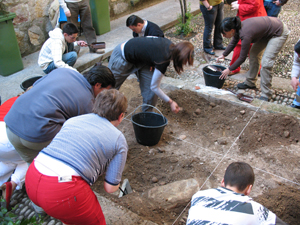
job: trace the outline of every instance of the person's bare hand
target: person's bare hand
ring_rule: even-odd
[[[225,68],[227,69],[223,70],[221,76],[220,75],[219,79],[226,79],[228,75],[230,72],[229,68]]]
[[[153,71],[153,67],[150,67],[150,71]]]
[[[291,86],[293,87],[294,91],[297,91],[297,89],[299,85],[299,81],[297,77],[292,77],[291,82]]]
[[[170,105],[172,112],[176,113],[177,114],[180,110],[181,112],[182,108],[178,106],[178,105],[175,101],[171,100],[172,102],[171,101]]]
[[[281,2],[278,0],[272,2],[278,6],[281,6]]]
[[[89,45],[84,41],[77,41],[77,44],[82,47],[85,47]]]
[[[221,61],[219,60],[224,60],[225,56],[223,55],[222,55],[218,57],[216,61],[217,62]]]
[[[69,9],[67,12],[65,12],[66,17],[71,17],[71,13]]]
[[[231,3],[231,10],[238,10],[239,8],[239,6],[238,1],[235,1]]]

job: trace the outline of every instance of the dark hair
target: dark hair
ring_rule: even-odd
[[[135,15],[132,15],[128,17],[126,21],[126,25],[127,27],[132,26],[137,26],[138,23],[144,24],[144,20],[139,17]]]
[[[66,23],[63,27],[63,33],[65,33],[69,35],[70,35],[74,34],[79,33],[77,26],[72,23]]]
[[[102,117],[106,118],[107,120],[112,121],[117,120],[120,115],[126,111],[128,104],[127,99],[122,93],[115,89],[108,89],[110,90],[105,89],[98,94],[95,100],[95,102],[93,108],[93,113],[97,114]]]
[[[92,86],[96,85],[97,83],[101,83],[101,87],[104,88],[110,85],[113,87],[115,87],[116,82],[113,74],[109,68],[105,66],[101,65],[101,63],[96,63],[95,66],[88,71],[83,73],[83,75]]]
[[[220,29],[221,33],[224,34],[226,33],[224,32],[228,32],[232,29],[233,29],[238,33],[241,28],[241,21],[239,17],[237,16],[235,17],[228,17],[222,20],[224,21],[221,22]]]
[[[175,69],[175,70],[179,75],[183,70],[183,66],[187,64],[188,63],[189,65],[193,65],[194,55],[194,48],[193,44],[187,41],[186,41],[175,44],[171,44],[170,46],[171,54],[171,60],[173,60],[173,65]]]
[[[300,40],[295,44],[294,49],[296,53],[300,54]]]
[[[245,189],[248,185],[252,185],[254,184],[255,176],[252,168],[249,164],[242,162],[235,162],[230,164],[227,168],[224,177],[225,188],[228,185],[235,187],[240,191],[244,191]]]

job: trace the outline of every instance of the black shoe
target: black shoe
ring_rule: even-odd
[[[294,105],[296,104],[291,104],[290,107],[298,109],[300,109],[300,106]]]
[[[252,86],[249,86],[243,82],[244,83],[241,83],[237,84],[237,88],[240,89],[256,89],[256,86],[250,87]]]
[[[206,53],[211,55],[215,55],[215,52],[211,51],[203,51]]]
[[[266,101],[268,102],[269,100],[269,98],[261,96],[260,98],[259,96],[259,100]]]
[[[215,50],[225,50],[227,48],[225,47],[216,47]]]

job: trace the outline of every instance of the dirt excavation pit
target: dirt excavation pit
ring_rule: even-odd
[[[283,220],[291,225],[300,223],[300,168],[299,164],[300,158],[299,143],[300,125],[298,119],[284,114],[276,114],[257,111],[242,105],[238,106],[222,100],[209,101],[199,96],[196,92],[188,90],[173,90],[167,94],[184,109],[176,115],[171,112],[168,104],[159,101],[157,107],[168,120],[168,124],[165,128],[160,142],[154,146],[143,146],[137,143],[130,118],[133,111],[142,101],[135,78],[125,82],[121,89],[129,100],[128,115],[118,128],[123,132],[127,140],[129,148],[128,156],[122,179],[128,178],[133,192],[120,198],[115,194],[106,194],[103,188],[103,181],[99,179],[92,188],[101,195],[111,200],[117,204],[134,212],[143,219],[158,224],[185,224],[188,213],[190,199],[195,192],[200,189],[215,188],[219,186],[225,170],[230,163],[236,161],[243,161],[249,163],[254,169],[256,177],[255,182],[251,195],[256,201],[261,203],[274,212]]]

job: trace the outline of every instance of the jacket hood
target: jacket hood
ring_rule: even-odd
[[[64,38],[62,30],[59,28],[55,28],[55,29],[49,32],[49,37],[53,39],[59,39],[63,41],[64,41]]]

